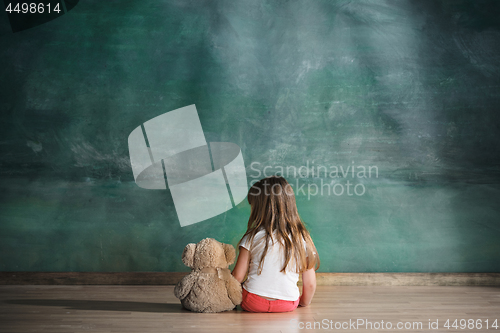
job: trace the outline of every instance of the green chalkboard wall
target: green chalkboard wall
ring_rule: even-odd
[[[0,271],[187,271],[180,258],[185,245],[210,236],[235,246],[245,230],[250,210],[246,200],[220,216],[181,228],[169,190],[145,190],[135,185],[126,141],[131,131],[145,121],[171,110],[195,103],[207,141],[233,142],[241,147],[249,183],[266,173],[282,173],[296,189],[299,213],[309,228],[321,256],[321,272],[500,272],[500,1],[317,1],[289,1],[83,0],[64,15],[32,28],[13,33],[5,13],[0,15]],[[304,172],[294,175],[293,167]]]

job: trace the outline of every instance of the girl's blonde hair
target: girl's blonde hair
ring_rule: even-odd
[[[245,236],[248,236],[250,244],[252,244],[255,234],[263,228],[266,234],[264,240],[265,245],[262,256],[259,263],[258,274],[261,272],[264,258],[267,252],[269,239],[274,241],[273,232],[276,232],[276,240],[284,246],[285,258],[285,263],[280,272],[286,272],[287,265],[294,259],[296,266],[296,272],[301,273],[312,268],[318,269],[320,264],[319,256],[311,237],[298,213],[294,194],[291,186],[282,176],[270,176],[255,183],[250,189],[247,196],[248,201],[251,206],[251,212],[248,224],[247,230],[238,244],[239,245]],[[305,240],[308,253],[307,259],[303,244],[303,240]]]

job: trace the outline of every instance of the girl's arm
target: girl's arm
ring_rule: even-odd
[[[306,306],[310,304],[315,292],[316,286],[316,279],[314,267],[302,273],[303,290],[300,298],[299,305],[302,306]]]
[[[250,258],[250,252],[246,249],[241,246],[239,248],[239,255],[236,263],[234,268],[232,272],[232,274],[236,279],[238,282],[242,283],[244,280],[248,270]]]

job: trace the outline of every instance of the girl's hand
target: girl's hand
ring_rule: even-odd
[[[246,249],[241,246],[239,248],[239,255],[236,263],[234,268],[232,272],[232,274],[236,279],[238,282],[242,283],[244,280],[248,270],[249,266],[250,256],[250,252]]]
[[[314,268],[312,268],[302,273],[302,279],[303,283],[302,294],[300,298],[299,305],[302,306],[306,306],[310,304],[314,295],[316,287],[316,277]]]

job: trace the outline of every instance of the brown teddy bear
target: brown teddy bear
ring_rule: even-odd
[[[174,289],[175,296],[180,299],[182,304],[185,308],[195,312],[220,312],[234,309],[236,305],[241,304],[242,298],[242,291],[241,284],[231,275],[228,266],[234,262],[236,255],[234,247],[229,244],[224,244],[212,238],[205,238],[197,244],[191,243],[186,246],[182,255],[182,260],[184,264],[192,269],[191,273],[186,276],[178,283]]]

